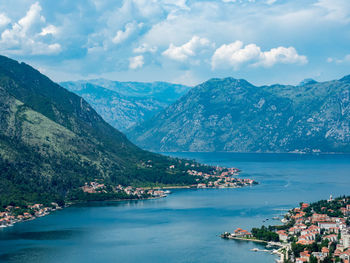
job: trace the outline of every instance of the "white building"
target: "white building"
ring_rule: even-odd
[[[338,226],[337,225],[336,222],[318,222],[318,226],[322,229],[329,230],[330,228],[334,228]]]
[[[349,232],[347,233],[342,234],[343,245],[345,249],[350,247],[350,234]]]

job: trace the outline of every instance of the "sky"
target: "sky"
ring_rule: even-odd
[[[56,81],[62,81],[99,78],[123,81],[164,81],[191,85],[195,85],[212,78],[232,77],[247,80],[255,85],[275,84],[297,84],[304,79],[312,78],[318,81],[338,79],[350,73],[350,0],[153,0],[62,0],[58,1],[38,0],[0,0],[0,54],[29,64]]]

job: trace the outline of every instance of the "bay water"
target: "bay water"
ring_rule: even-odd
[[[240,177],[256,179],[260,185],[235,189],[202,189],[198,190],[184,189],[172,190],[172,194],[165,198],[152,200],[115,202],[96,202],[70,207],[35,220],[16,224],[12,227],[0,229],[0,262],[46,262],[50,263],[89,262],[204,262],[213,263],[218,262],[257,263],[274,262],[275,256],[265,252],[252,252],[251,248],[263,248],[263,245],[250,242],[220,239],[219,235],[226,231],[231,232],[238,227],[249,230],[262,225],[279,224],[273,217],[280,216],[301,202],[310,202],[329,198],[329,196],[350,195],[350,155],[270,154],[203,153],[165,153],[172,156],[193,159],[207,164],[241,168]]]

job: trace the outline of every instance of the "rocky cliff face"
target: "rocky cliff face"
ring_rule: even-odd
[[[195,87],[178,101],[148,121],[132,129],[128,134],[130,139],[141,147],[157,151],[222,151],[245,152],[350,152],[350,103],[349,98],[350,76],[338,80],[320,83],[310,80],[305,81],[298,86],[291,86],[277,85],[257,87],[244,80],[239,80],[231,78],[219,79],[212,79]]]
[[[161,82],[148,83],[136,82],[125,82],[111,81],[103,79],[96,79],[96,80],[69,82],[64,82],[60,84],[67,89],[84,98],[106,121],[119,130],[124,131],[135,125],[139,124],[149,119],[174,102],[188,91],[190,88],[186,86]]]

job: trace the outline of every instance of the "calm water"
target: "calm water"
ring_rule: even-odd
[[[221,232],[230,231],[237,227],[249,228],[253,226],[262,226],[264,220],[269,219],[268,224],[276,223],[271,218],[282,213],[281,209],[294,207],[301,201],[312,201],[328,198],[330,194],[337,195],[350,194],[350,155],[299,155],[208,153],[179,153],[175,156],[193,159],[209,164],[238,167],[243,170],[241,176],[254,178],[261,183],[257,186],[238,189],[176,190],[168,197],[163,199],[132,202],[95,203],[77,207],[71,207],[36,220],[17,224],[13,227],[0,230],[0,262],[165,262],[169,263],[176,262],[246,262],[273,262],[274,256],[261,252],[251,252],[250,249],[260,245],[252,243],[222,240],[218,236]]]

